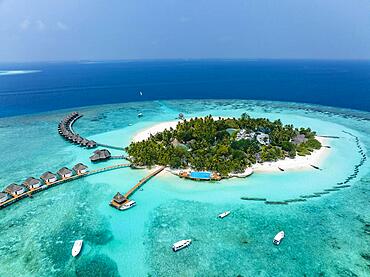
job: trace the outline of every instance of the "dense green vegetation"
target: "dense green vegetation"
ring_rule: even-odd
[[[315,149],[321,148],[320,142],[315,139],[315,133],[309,128],[296,128],[292,125],[283,125],[280,120],[272,121],[265,118],[252,118],[245,113],[239,118],[220,118],[216,121],[210,116],[203,118],[193,118],[179,123],[175,129],[166,130],[150,137],[144,141],[131,143],[126,149],[133,163],[146,166],[161,165],[169,166],[173,168],[185,168],[190,167],[196,170],[206,170],[218,172],[224,176],[232,172],[242,172],[248,167],[257,162],[274,161],[288,157],[293,158],[297,155],[308,155]]]

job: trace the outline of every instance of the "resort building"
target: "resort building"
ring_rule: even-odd
[[[7,199],[8,201],[9,195],[7,193],[1,192],[0,193],[0,203],[2,203],[6,201]]]
[[[21,194],[25,192],[25,188],[22,186],[18,185],[14,183],[5,188],[5,192],[11,195],[16,196]]]
[[[90,159],[92,162],[96,162],[106,160],[110,158],[111,158],[111,153],[106,149],[101,149],[103,150],[98,150],[94,151],[94,153],[90,158]]]
[[[86,145],[87,148],[93,148],[97,146],[97,143],[95,141],[92,140],[88,141],[88,143]]]
[[[222,179],[222,178],[219,173],[215,172],[197,171],[193,171],[189,172],[185,171],[181,171],[179,174],[180,177],[198,181],[211,181],[209,180],[218,181]]]
[[[236,140],[238,141],[244,139],[250,139],[248,140],[254,139],[256,134],[254,133],[256,132],[248,132],[247,130],[243,129],[242,129],[237,133]]]
[[[81,140],[80,145],[85,146],[90,142],[88,140],[84,138],[83,140],[82,138],[82,142]]]
[[[74,170],[76,174],[81,175],[79,174],[84,174],[88,172],[87,168],[88,168],[87,166],[81,163],[76,164],[73,168],[73,170]]]
[[[24,181],[22,185],[31,190],[34,189],[35,189],[41,186],[41,184],[40,180],[37,179],[33,177],[30,177],[28,178]]]
[[[63,179],[71,177],[73,174],[72,170],[71,170],[66,167],[65,167],[61,168],[61,169],[57,171],[57,173],[60,177],[61,178]]]
[[[46,183],[53,183],[57,181],[57,176],[49,171],[47,172],[46,172],[40,176],[40,180],[41,179]]]
[[[269,145],[270,143],[269,135],[264,133],[258,133],[257,132],[256,139],[260,144],[265,145]]]
[[[303,143],[307,141],[307,139],[304,134],[298,134],[297,136],[292,139],[292,143],[296,145]]]

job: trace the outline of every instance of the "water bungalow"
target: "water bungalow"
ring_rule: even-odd
[[[49,171],[44,173],[40,176],[40,180],[41,178],[46,184],[53,183],[57,181],[57,176]]]
[[[117,191],[116,195],[115,195],[110,203],[110,205],[118,209],[120,209],[123,204],[128,200],[125,196],[118,192]]]
[[[101,150],[97,150],[93,152],[95,153],[91,156],[90,157],[91,162],[97,162],[106,160],[110,158],[111,158],[111,154],[108,149],[103,149]]]
[[[57,171],[57,173],[60,177],[61,179],[65,179],[71,177],[73,174],[72,170],[71,170],[66,167],[65,167],[61,168],[61,169]]]
[[[41,184],[40,180],[37,179],[33,177],[30,177],[26,179],[22,184],[24,186],[28,189],[30,190],[35,189],[41,186]]]
[[[88,168],[87,166],[81,163],[76,164],[73,168],[72,168],[74,172],[78,175],[84,174],[88,172],[87,168]]]
[[[63,119],[62,119],[58,125],[58,131],[61,136],[70,141],[81,146],[84,146],[89,148],[93,148],[97,146],[97,144],[95,141],[86,139],[75,133],[72,127],[76,120],[83,116],[77,112],[72,112],[72,113],[68,115]]]
[[[25,188],[22,186],[18,185],[14,183],[5,188],[5,192],[13,196],[16,196],[21,194],[25,192]]]
[[[8,200],[9,196],[7,193],[1,192],[0,193],[0,203],[2,203]]]
[[[88,141],[88,143],[86,145],[87,148],[93,148],[97,146],[97,143],[95,141],[92,140]]]

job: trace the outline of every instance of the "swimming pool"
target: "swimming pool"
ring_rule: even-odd
[[[190,178],[199,179],[211,179],[211,173],[209,172],[198,172],[194,171],[196,172],[191,172],[190,174]]]

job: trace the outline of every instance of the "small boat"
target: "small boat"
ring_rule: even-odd
[[[191,239],[187,239],[185,240],[181,240],[173,244],[172,249],[175,252],[184,248],[190,245],[192,241]]]
[[[74,243],[72,250],[72,256],[75,257],[79,254],[82,248],[83,242],[83,240],[76,240]]]
[[[120,208],[120,210],[126,210],[131,208],[136,205],[136,202],[132,200],[129,200],[129,201],[123,204]]]
[[[230,213],[230,211],[226,211],[218,215],[218,218],[222,218],[221,219],[229,215]]]
[[[139,93],[141,97],[143,95],[144,94],[140,91]]]
[[[273,240],[273,244],[278,245],[282,242],[281,241],[285,236],[285,235],[284,231],[280,231],[280,232],[276,234]]]
[[[130,123],[129,122],[128,126],[132,126],[134,124]]]
[[[143,115],[143,113],[138,113],[137,115],[138,117],[142,117]]]

